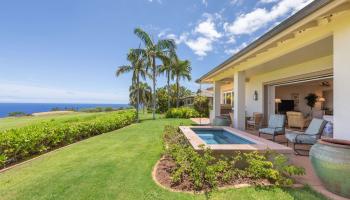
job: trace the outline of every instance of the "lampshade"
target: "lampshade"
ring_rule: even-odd
[[[275,99],[275,103],[281,103],[281,99],[277,98]]]
[[[317,100],[320,102],[325,102],[325,98],[321,97]]]

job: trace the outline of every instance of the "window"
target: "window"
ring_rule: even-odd
[[[227,91],[229,92],[224,92],[223,95],[223,104],[228,104],[232,105],[232,101],[233,93],[232,91]]]

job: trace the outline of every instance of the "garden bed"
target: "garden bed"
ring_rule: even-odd
[[[209,195],[214,190],[224,187],[232,187],[246,185],[255,185],[264,186],[268,185],[289,186],[293,185],[294,181],[292,175],[301,175],[305,173],[305,169],[290,164],[287,157],[283,155],[272,151],[260,152],[255,151],[244,153],[238,152],[233,155],[214,155],[214,153],[210,148],[203,146],[198,146],[201,150],[198,152],[190,145],[188,140],[178,128],[171,126],[166,126],[163,135],[165,153],[163,157],[157,164],[153,172],[154,180],[160,185],[175,191],[194,192],[203,192]]]
[[[176,192],[190,192],[201,193],[205,190],[196,190],[194,186],[191,182],[189,177],[185,176],[182,182],[176,183],[172,182],[171,174],[175,171],[176,167],[175,161],[170,157],[165,156],[160,159],[156,164],[154,168],[152,176],[156,183],[162,187],[171,191]],[[218,188],[220,189],[233,188],[237,188],[248,187],[256,185],[263,186],[270,186],[272,185],[268,180],[264,179],[258,180],[254,180],[247,178],[236,178],[238,179],[233,179],[227,182],[218,182]]]

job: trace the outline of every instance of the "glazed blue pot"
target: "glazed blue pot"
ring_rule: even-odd
[[[230,120],[226,117],[220,116],[218,116],[214,118],[213,122],[213,126],[230,126]]]
[[[315,172],[322,182],[327,189],[332,192],[343,197],[350,198],[350,141],[331,139],[323,139],[318,141],[315,145],[313,145],[310,151],[310,159]]]

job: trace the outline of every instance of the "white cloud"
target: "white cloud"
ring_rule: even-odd
[[[231,34],[228,38],[228,41],[227,39],[226,43],[231,44],[237,43],[236,42],[236,38],[232,35]]]
[[[248,43],[244,42],[237,47],[229,49],[225,49],[224,52],[229,55],[235,54],[247,46],[247,44]]]
[[[213,49],[212,42],[213,41],[208,38],[204,37],[199,37],[193,40],[194,39],[191,39],[186,41],[185,44],[194,51],[195,54],[201,57],[206,56],[208,52],[212,51]]]
[[[222,35],[217,29],[214,22],[215,18],[217,20],[221,19],[220,15],[216,13],[212,15],[207,13],[203,15],[206,19],[203,20],[198,22],[198,23],[192,32],[195,39],[188,39],[184,42],[189,48],[193,50],[195,54],[201,57],[206,56],[208,52],[212,51],[214,49],[213,47],[213,43],[223,36]]]
[[[79,91],[69,90],[57,88],[43,87],[32,85],[24,84],[0,83],[0,102],[17,102],[36,103],[40,102],[55,103],[128,103],[128,91],[120,92],[119,94],[111,92],[112,93],[104,92],[97,92]]]
[[[244,0],[231,0],[230,3],[232,5],[233,5],[237,6],[242,5],[242,4]]]
[[[201,34],[206,37],[212,40],[218,39],[218,38],[222,37],[222,34],[217,31],[215,25],[211,16],[208,16],[206,20],[202,21],[195,27],[194,32],[197,33]]]
[[[262,3],[266,3],[266,4],[270,3],[274,3],[280,1],[278,0],[261,0],[258,2]]]
[[[290,13],[293,13],[300,9],[312,1],[313,0],[281,0],[274,6],[269,10],[265,8],[258,8],[248,13],[242,14],[235,19],[232,23],[227,23],[224,25],[224,29],[231,34],[237,35],[242,34],[250,34],[267,25],[267,24],[276,20],[280,17],[282,17]]]
[[[161,38],[167,34],[170,30],[171,29],[167,28],[165,29],[160,31],[158,35],[159,38]]]
[[[169,39],[173,39],[174,40],[176,44],[180,44],[186,42],[189,34],[186,32],[182,33],[180,36],[176,36],[176,35],[171,33],[171,34],[166,35],[165,37]]]
[[[275,25],[286,17],[296,12],[311,2],[313,0],[259,0],[254,9],[250,12],[243,13],[239,15],[232,21],[227,21],[224,14],[225,9],[222,10],[216,13],[205,13],[202,15],[202,19],[194,23],[190,22],[191,29],[183,32],[177,35],[163,30],[158,36],[174,39],[177,44],[184,44],[192,50],[197,55],[201,58],[208,55],[209,52],[217,51],[219,47],[223,48],[224,52],[228,54],[232,54],[237,52],[248,44],[242,42],[242,35],[251,35],[251,38],[257,36],[252,34],[259,30],[264,28],[266,30],[270,27]],[[230,0],[230,3],[236,5],[243,3],[243,0]],[[207,4],[209,0],[202,0],[202,4]],[[269,6],[265,8],[266,4],[272,4],[272,7]]]
[[[194,53],[200,57],[206,56],[208,52],[213,51],[214,47],[213,48],[213,44],[224,35],[218,31],[216,25],[215,20],[217,21],[221,19],[221,15],[217,13],[210,15],[212,14],[205,13],[203,15],[204,19],[200,20],[191,32],[184,32],[178,36],[174,34],[167,34],[166,37],[174,40],[178,44],[182,43],[188,46]]]
[[[208,6],[208,0],[202,0],[202,4],[205,4],[203,5]]]
[[[154,2],[158,2],[156,3],[162,4],[162,0],[148,0],[148,2],[153,3]]]

